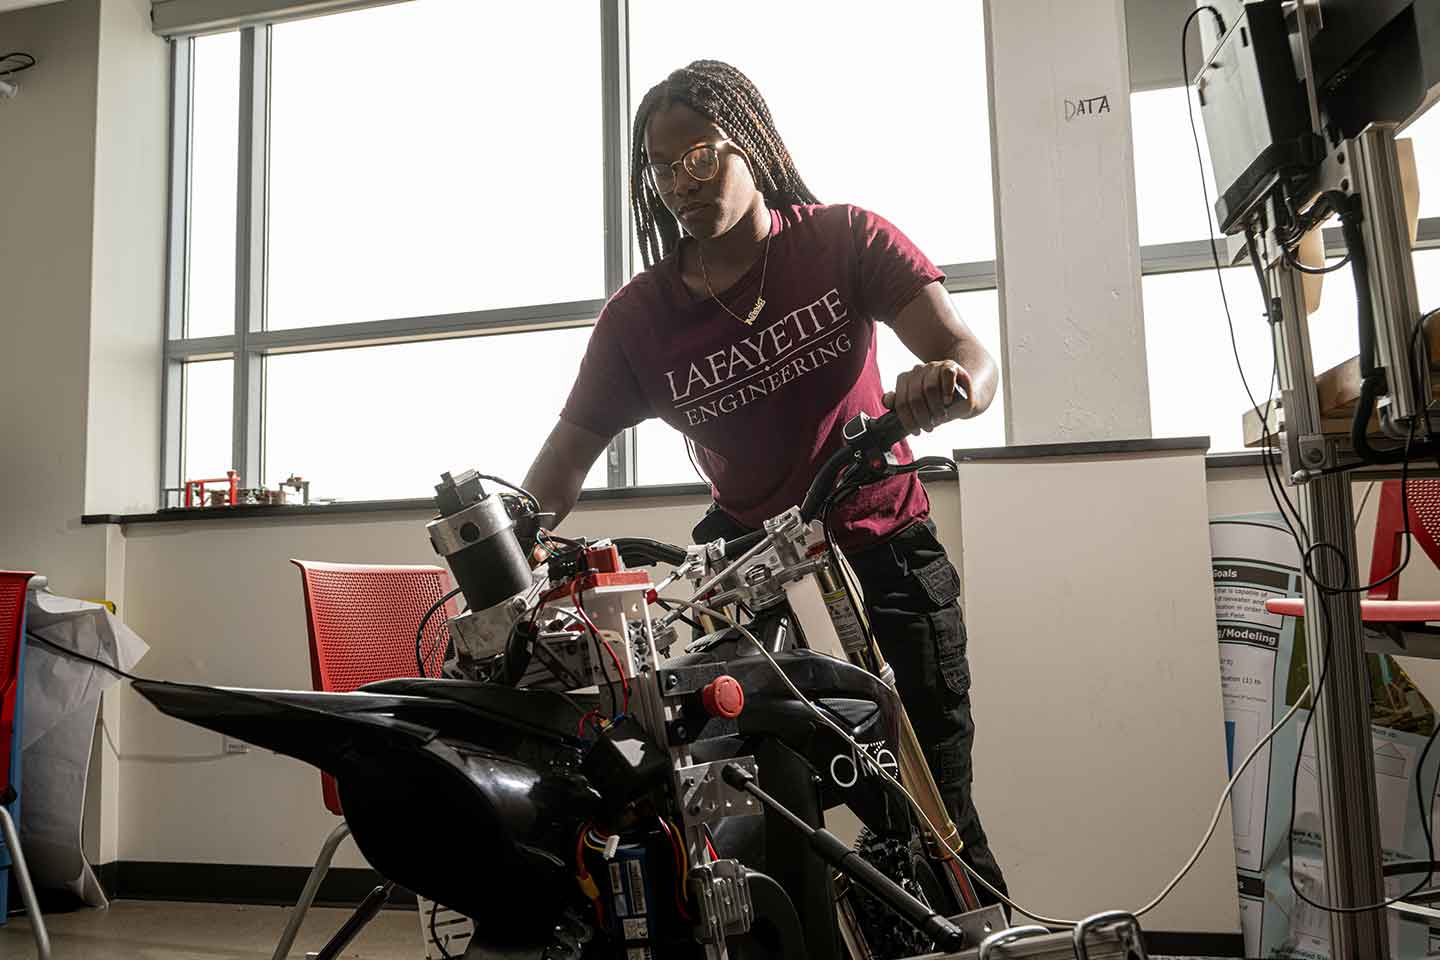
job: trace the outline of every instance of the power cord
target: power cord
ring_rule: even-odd
[[[242,754],[225,753],[193,755],[124,754],[120,751],[107,724],[102,718],[100,725],[103,737],[117,760],[132,762],[178,764],[210,762],[228,759]],[[36,642],[67,658],[85,662],[127,680],[149,682],[118,667],[99,659],[61,645],[27,629],[26,635],[31,641]]]
[[[26,634],[30,639],[39,643],[68,658],[83,661],[100,668],[110,673],[133,682],[151,682],[127,672],[117,666],[105,662],[99,659],[61,645],[27,629]]]
[[[127,754],[121,752],[112,735],[109,724],[102,718],[99,724],[106,743],[117,760],[128,762],[177,765],[195,763],[207,763],[230,759],[245,754],[224,752],[212,754],[181,755]]]

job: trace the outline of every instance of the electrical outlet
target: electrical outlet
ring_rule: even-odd
[[[240,740],[222,735],[222,745],[224,754],[247,754],[250,750],[250,745]]]

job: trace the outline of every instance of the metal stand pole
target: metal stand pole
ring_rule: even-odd
[[[1323,595],[1307,578],[1304,586],[1306,639],[1311,690],[1318,690],[1324,670],[1324,693],[1315,700],[1312,725],[1316,738],[1326,891],[1312,900],[1334,906],[1375,905],[1384,899],[1381,838],[1379,830],[1369,712],[1369,684],[1364,655],[1358,594]],[[1267,248],[1268,284],[1282,321],[1274,331],[1280,353],[1279,373],[1286,418],[1284,460],[1291,477],[1336,461],[1334,441],[1323,437],[1310,348],[1302,276]],[[1311,553],[1311,567],[1317,577],[1328,585],[1358,585],[1349,474],[1317,476],[1299,484],[1300,514],[1309,532],[1309,542],[1334,545]],[[1389,941],[1383,910],[1360,913],[1330,913],[1330,956],[1352,960],[1389,960]]]
[[[1316,902],[1337,906],[1376,905],[1385,899],[1381,869],[1382,857],[1369,711],[1370,685],[1363,647],[1359,600],[1355,593],[1324,596],[1307,580],[1304,591],[1307,656],[1312,690],[1317,689],[1324,670],[1324,690],[1315,705],[1311,727],[1316,739],[1326,889],[1323,896],[1306,892]],[[1357,584],[1349,474],[1338,474],[1313,480],[1300,487],[1301,510],[1314,541],[1334,544],[1343,554],[1325,548],[1311,554],[1315,574],[1326,584]],[[1332,958],[1389,958],[1389,940],[1384,910],[1355,914],[1330,913]]]

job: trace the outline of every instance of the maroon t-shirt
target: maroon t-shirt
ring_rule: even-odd
[[[884,391],[876,361],[875,320],[889,321],[927,285],[944,276],[895,226],[871,212],[849,205],[791,207],[773,211],[767,269],[764,256],[720,298],[740,317],[747,316],[764,283],[765,306],[753,326],[747,326],[708,296],[697,298],[686,290],[674,255],[634,278],[608,301],[599,318],[561,419],[606,437],[657,416],[693,440],[719,506],[748,527],[759,528],[764,520],[800,503],[820,466],[840,445],[843,423],[861,411],[880,416]],[[836,539],[845,549],[858,549],[882,540],[928,514],[929,502],[919,479],[909,474],[867,487],[848,500],[832,519]],[[896,448],[902,463],[912,459],[907,443]]]

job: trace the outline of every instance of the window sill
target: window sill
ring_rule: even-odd
[[[259,520],[298,517],[309,518],[387,513],[435,513],[434,502],[428,498],[364,501],[345,501],[322,505],[254,505],[185,509],[174,509],[138,514],[92,514],[82,516],[81,521],[84,525],[118,524],[123,525],[142,523]],[[710,488],[705,484],[694,483],[606,489],[589,489],[581,491],[580,504],[661,498],[708,496]]]
[[[434,513],[433,501],[425,498],[338,502],[330,505],[248,506],[169,510],[136,514],[88,514],[81,518],[82,524],[89,525],[257,520],[351,516],[392,513]],[[1079,456],[1106,453],[1196,449],[1198,437],[1179,440],[1125,441],[1085,444],[1039,445],[1030,450],[1018,447],[955,451],[961,462],[979,459],[1022,459],[1043,456]],[[586,489],[580,494],[580,503],[610,503],[635,500],[708,497],[709,486],[698,483],[606,489]],[[1259,452],[1206,454],[1206,471],[1236,468],[1253,468],[1263,463]],[[921,474],[925,483],[948,482],[950,472],[941,470]]]

